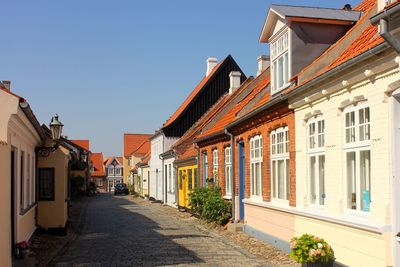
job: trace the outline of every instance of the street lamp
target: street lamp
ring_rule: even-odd
[[[57,150],[59,146],[58,141],[61,137],[63,125],[60,121],[59,121],[57,113],[55,116],[53,116],[49,125],[51,133],[51,136],[52,140],[56,143],[51,147],[40,147],[36,149],[38,157],[47,157],[53,152]]]
[[[56,115],[52,117],[50,124],[49,124],[52,135],[52,139],[55,141],[59,140],[61,137],[62,129],[64,125],[60,122],[58,118],[59,118],[57,113]]]

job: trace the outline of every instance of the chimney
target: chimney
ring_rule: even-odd
[[[2,83],[7,90],[10,91],[11,87],[11,81],[5,80],[3,80]]]
[[[345,4],[342,9],[342,10],[351,11],[352,9],[352,8],[351,4]]]
[[[257,76],[258,76],[266,69],[270,66],[270,57],[266,55],[260,55],[257,60],[258,60],[258,67]]]
[[[217,58],[211,57],[210,56],[207,60],[207,71],[206,76],[207,76],[211,73],[213,69],[217,64]]]
[[[229,75],[230,79],[230,83],[229,94],[232,94],[235,90],[239,88],[241,84],[241,72],[237,71],[231,71]]]

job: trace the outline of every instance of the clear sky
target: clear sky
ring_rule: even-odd
[[[257,67],[256,57],[261,54],[268,54],[268,46],[257,42],[269,6],[272,2],[293,5],[320,6],[340,8],[347,3],[355,5],[360,1],[342,0],[331,1],[243,0],[203,0],[199,1],[177,0],[66,0],[62,1],[46,0],[22,0],[18,1],[3,1],[1,7],[0,80],[12,80],[12,91],[27,98],[40,122],[48,124],[52,115],[57,112],[65,125],[63,133],[72,139],[90,139],[92,152],[102,152],[106,155],[122,155],[123,133],[154,133],[175,110],[206,73],[206,57],[213,56],[222,59],[229,54],[233,56],[247,76],[255,75]]]

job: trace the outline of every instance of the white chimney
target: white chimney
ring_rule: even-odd
[[[217,58],[211,57],[210,56],[207,60],[207,71],[206,76],[207,76],[211,73],[213,69],[217,64]]]
[[[258,76],[266,69],[270,66],[270,57],[265,55],[262,55],[258,57],[258,67],[257,76]]]
[[[11,89],[11,81],[5,80],[3,81],[2,82],[2,83],[7,90],[10,91]]]
[[[229,94],[232,94],[235,90],[239,88],[241,84],[241,72],[237,71],[231,71],[229,75],[230,79],[230,83]]]

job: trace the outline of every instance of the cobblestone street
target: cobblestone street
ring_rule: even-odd
[[[184,220],[168,215],[167,208],[159,205],[143,201],[132,200],[132,197],[117,197],[107,194],[103,194],[90,201],[87,212],[85,226],[81,234],[58,260],[56,266],[153,266],[176,265],[231,266],[267,266],[266,262],[217,235],[203,231]]]

